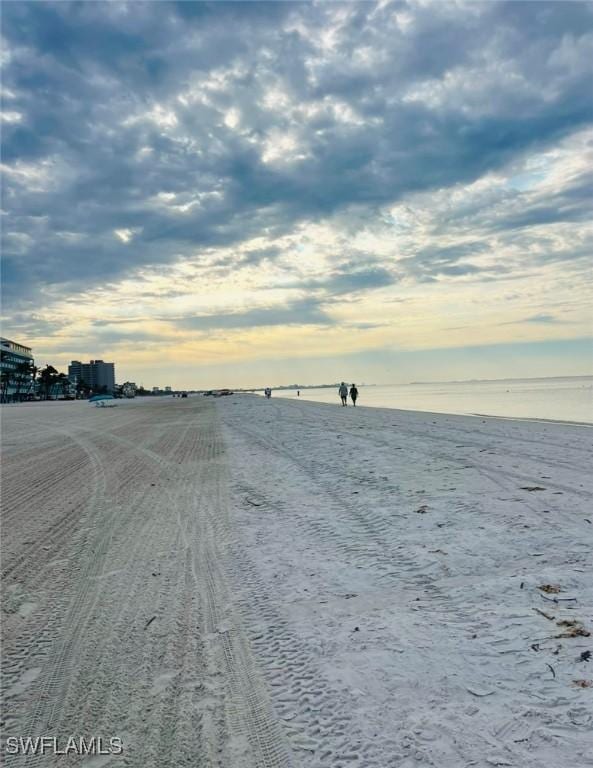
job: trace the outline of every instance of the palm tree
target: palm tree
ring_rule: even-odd
[[[77,397],[81,398],[84,397],[88,397],[90,393],[91,389],[87,383],[82,379],[76,383],[76,389]]]
[[[59,373],[55,379],[56,389],[56,394],[59,394],[61,389],[62,396],[66,396],[70,381],[65,373]]]
[[[35,392],[35,388],[37,375],[40,369],[32,363],[31,370],[31,382],[29,391],[29,395],[33,395]]]
[[[52,365],[47,365],[41,372],[39,376],[40,384],[40,392],[44,392],[46,401],[50,398],[51,389],[56,380],[58,372]]]

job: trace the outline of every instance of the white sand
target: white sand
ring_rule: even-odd
[[[2,408],[4,454],[2,576],[4,736],[121,736],[124,757],[6,759],[6,765],[160,766],[331,766],[447,768],[500,765],[521,768],[576,768],[593,765],[593,688],[580,688],[575,680],[593,681],[593,661],[578,660],[593,644],[592,636],[556,637],[571,631],[557,622],[566,620],[593,631],[591,428],[337,406],[235,395],[215,402],[208,398],[125,402],[103,410],[81,403],[11,406]],[[560,593],[542,593],[543,584],[559,585]]]

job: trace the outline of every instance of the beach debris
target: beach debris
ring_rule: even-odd
[[[572,681],[574,682],[573,683],[576,687],[585,688],[593,687],[593,680],[580,679],[576,679]]]
[[[586,637],[591,637],[591,632],[583,627],[581,624],[576,626],[570,626],[567,631],[559,634],[554,637],[558,638]]]
[[[355,626],[353,631],[356,632],[360,631],[359,630],[359,627],[357,626]]]
[[[540,649],[539,643],[533,643],[530,647],[531,649],[535,651],[539,651]]]
[[[578,659],[579,662],[587,662],[590,660],[591,656],[591,651],[587,650],[588,651],[583,651],[580,655]]]
[[[546,490],[546,488],[539,486],[523,486],[525,487],[520,487],[521,490],[525,490],[529,492],[542,491]]]
[[[256,507],[262,506],[262,504],[260,503],[255,502],[247,498],[246,501],[249,504]]]
[[[146,630],[151,623],[156,619],[156,615],[154,615],[147,621],[144,627],[144,630]]]
[[[423,505],[414,511],[417,513],[422,514],[423,514],[427,512],[428,511],[428,507],[427,505]]]
[[[556,674],[554,668],[548,663],[546,663],[546,665],[551,671],[554,679],[556,678]]]
[[[547,597],[543,594],[540,594],[540,598],[541,597],[547,601],[556,603],[557,604],[562,601],[563,602],[569,602],[573,601],[576,602],[578,598],[566,598],[552,597],[554,598]]]
[[[494,691],[476,688],[477,687],[471,688],[467,687],[467,691],[471,694],[477,697],[485,697],[493,694]]]
[[[154,571],[152,573],[153,578],[154,577],[161,575],[160,572]]]
[[[587,523],[592,524],[590,519],[584,518],[584,519]]]
[[[555,617],[537,608],[534,608],[535,611],[549,620],[554,621]]]
[[[561,592],[561,587],[558,585],[547,584],[543,584],[537,588],[546,593],[557,593]]]

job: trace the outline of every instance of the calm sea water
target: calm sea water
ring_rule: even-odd
[[[444,413],[467,414],[484,414],[497,416],[593,423],[593,377],[570,377],[566,378],[531,379],[444,383],[429,383],[387,386],[358,386],[359,393],[358,405]],[[337,390],[322,388],[300,390],[300,399],[340,404]],[[276,390],[273,396],[297,398],[296,390]]]

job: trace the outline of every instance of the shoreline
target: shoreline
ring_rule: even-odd
[[[593,427],[593,422],[576,421],[551,419],[540,417],[516,416],[508,416],[493,414],[487,414],[475,412],[430,411],[392,407],[380,405],[367,405],[357,404],[356,409],[365,409],[393,411],[422,415],[424,414],[432,416],[450,416],[480,418],[498,419],[539,423],[544,423],[574,426]],[[275,399],[299,403],[308,403],[332,407],[342,408],[339,402],[334,404],[324,401],[311,400],[305,397],[301,398],[288,398],[281,395],[275,395]],[[353,408],[350,402],[347,408]],[[259,397],[261,395],[254,393]]]

